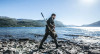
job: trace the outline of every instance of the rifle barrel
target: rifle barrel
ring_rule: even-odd
[[[44,17],[43,13],[41,11],[41,14],[45,21],[47,22],[47,21]],[[53,33],[52,29],[47,25],[47,26],[52,33]]]

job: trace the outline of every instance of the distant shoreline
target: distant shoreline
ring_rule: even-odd
[[[23,19],[18,19],[7,17],[0,16],[0,27],[44,27],[46,24],[47,23],[43,20],[37,20]],[[56,28],[57,27],[65,27],[65,26],[62,22],[58,21],[55,21]]]

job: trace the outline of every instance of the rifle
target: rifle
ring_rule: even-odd
[[[54,29],[51,29],[48,25],[48,23],[47,26],[51,33],[52,31],[53,35],[55,31],[52,30]],[[47,21],[44,17],[43,13],[41,11],[41,14],[45,21],[47,23]]]

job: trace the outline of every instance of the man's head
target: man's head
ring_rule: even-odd
[[[56,18],[56,14],[53,13],[51,16],[54,20]]]

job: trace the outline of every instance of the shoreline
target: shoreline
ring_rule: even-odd
[[[58,44],[63,45],[57,49],[54,47],[56,47],[52,40],[50,38],[50,41],[48,41],[44,42],[44,43],[43,47],[46,49],[38,49],[39,43],[40,45],[41,40],[30,39],[26,38],[21,38],[16,40],[14,39],[10,39],[8,40],[4,39],[0,40],[0,53],[8,53],[12,54],[10,53],[14,54],[18,53],[19,54],[23,53],[30,54],[37,54],[35,53],[40,54],[58,54],[56,53],[63,54],[100,54],[100,45],[98,45],[99,43],[98,44],[94,43],[91,43],[87,42],[87,43],[82,40],[78,40],[78,38],[72,39],[68,39],[58,38]],[[94,38],[92,37],[84,37],[85,38],[83,39],[90,38]],[[41,35],[37,35],[35,36],[41,37]],[[80,37],[80,38],[84,38],[82,37]]]

